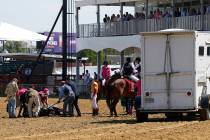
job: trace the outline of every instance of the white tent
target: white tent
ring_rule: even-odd
[[[39,34],[35,32],[30,31],[16,26],[3,22],[1,22],[0,25],[0,40],[13,41],[41,41],[46,40],[47,37],[43,35]]]

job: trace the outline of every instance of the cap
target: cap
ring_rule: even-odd
[[[11,80],[17,82],[19,80],[17,78],[13,78],[13,80]]]
[[[48,88],[43,88],[45,89],[42,91],[47,92],[50,90]]]

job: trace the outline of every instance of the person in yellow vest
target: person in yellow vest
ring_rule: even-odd
[[[97,80],[93,80],[91,84],[91,92],[92,106],[92,111],[93,115],[92,113],[93,116],[98,115],[99,107],[98,106],[97,99],[97,95],[99,90],[99,86],[97,82]]]
[[[37,92],[33,87],[34,86],[30,86],[28,94],[29,99],[28,102],[28,111],[29,117],[38,117],[39,112],[40,108],[40,102],[38,90]]]
[[[16,94],[18,91],[18,87],[17,82],[19,81],[15,78],[9,83],[8,83],[7,87],[6,85],[5,93],[7,97],[6,100],[8,102],[7,106],[7,110],[9,115],[9,118],[16,118],[16,110],[15,112],[16,108]]]

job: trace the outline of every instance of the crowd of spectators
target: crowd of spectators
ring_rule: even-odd
[[[104,16],[103,21],[104,23],[111,22],[127,21],[134,20],[140,20],[145,19],[146,15],[144,10],[141,12],[136,12],[135,15],[133,15],[127,12],[121,17],[120,14],[114,15],[116,14],[112,14],[112,16],[110,17],[106,14],[105,13],[105,18]],[[200,7],[194,8],[189,8],[184,7],[186,8],[176,8],[174,12],[174,17],[190,16],[201,15],[201,12]],[[161,10],[158,7],[157,9],[148,13],[148,19],[154,19],[167,18],[172,17],[172,13],[171,9]],[[205,6],[204,9],[204,14],[210,14],[210,6]]]

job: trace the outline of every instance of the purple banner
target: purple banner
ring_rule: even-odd
[[[51,35],[51,36],[44,51],[46,53],[53,53],[58,54],[62,53],[62,43],[63,45],[62,36],[62,32],[53,32]],[[67,36],[68,41],[67,44],[67,52],[70,53],[76,53],[76,34],[74,33],[68,33]],[[49,35],[49,32],[44,32],[43,34],[47,36]]]

